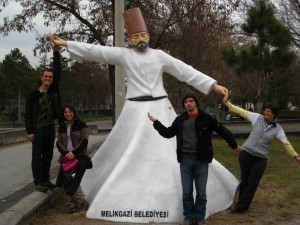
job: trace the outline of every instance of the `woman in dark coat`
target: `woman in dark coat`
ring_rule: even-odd
[[[86,170],[92,168],[92,163],[90,158],[87,154],[87,150],[89,131],[87,126],[85,122],[79,119],[75,110],[73,106],[69,105],[65,105],[62,110],[63,114],[63,120],[60,124],[58,131],[58,138],[56,144],[58,149],[61,154],[60,161],[64,158],[71,160],[77,159],[78,163],[75,168],[70,171],[66,172],[61,165],[58,175],[56,185],[60,187],[64,187],[65,192],[70,198],[69,208],[69,212],[73,213],[79,210],[84,207],[85,199],[84,194],[80,186],[80,183],[84,174]]]

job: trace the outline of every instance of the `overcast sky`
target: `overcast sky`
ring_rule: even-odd
[[[11,32],[8,36],[4,37],[0,34],[0,62],[2,62],[5,56],[5,55],[9,54],[12,50],[16,48],[20,49],[21,53],[26,56],[30,63],[34,68],[39,65],[39,54],[36,58],[33,54],[33,49],[37,43],[35,39],[35,33],[33,32],[25,33]],[[3,18],[8,16],[9,18],[13,18],[17,14],[21,12],[22,8],[18,3],[12,1],[0,14],[0,24],[3,24]],[[35,29],[40,34],[48,34],[55,31],[54,27],[53,29],[44,26],[42,17],[35,20],[36,24]],[[64,57],[68,57],[68,53],[64,53]],[[49,59],[52,55],[52,53],[49,53]]]
[[[33,55],[33,49],[37,43],[35,39],[35,32],[26,33],[10,32],[9,36],[3,37],[3,35],[0,35],[0,62],[2,62],[5,56],[5,55],[9,54],[12,50],[16,48],[20,49],[21,53],[26,56],[30,63],[34,68],[39,65],[39,58]],[[3,24],[3,18],[9,16],[9,18],[14,18],[12,17],[21,11],[21,7],[15,2],[11,2],[7,8],[0,13],[0,24]],[[37,20],[35,29],[41,34],[47,34],[51,32],[51,30],[44,26],[41,19]]]

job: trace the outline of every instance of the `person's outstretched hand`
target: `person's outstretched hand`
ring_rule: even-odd
[[[50,45],[54,53],[55,52],[59,52],[60,50],[60,46],[58,45],[56,45],[51,42],[51,44]]]
[[[223,97],[222,101],[225,105],[226,105],[226,103],[230,100],[226,99],[226,101]]]
[[[154,122],[158,119],[156,118],[151,115],[150,114],[148,111],[148,118],[153,122]]]
[[[241,147],[239,146],[238,146],[232,150],[234,150],[234,151],[238,153],[242,151]]]

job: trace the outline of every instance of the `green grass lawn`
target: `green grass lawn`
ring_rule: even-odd
[[[286,204],[287,200],[294,199],[300,199],[300,165],[292,157],[287,154],[280,141],[275,140],[270,147],[270,151],[268,163],[265,173],[261,181],[255,196],[255,199],[259,199],[261,201],[270,203],[282,204]],[[238,154],[230,149],[227,144],[223,139],[213,139],[214,150],[214,154],[215,158],[222,164],[239,179],[239,173]],[[296,151],[300,154],[300,137],[288,137],[290,142]],[[237,139],[238,144],[241,145],[244,143],[245,139]]]

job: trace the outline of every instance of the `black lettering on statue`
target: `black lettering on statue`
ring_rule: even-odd
[[[110,211],[101,211],[101,217],[132,217],[132,210],[125,211],[117,210],[112,210]]]
[[[138,217],[151,218],[167,218],[169,217],[169,213],[168,209],[167,211],[158,211],[154,210],[152,211],[134,211],[134,217]]]
[[[168,218],[169,216],[169,211],[158,211],[154,210],[144,211],[138,211],[126,210],[128,211],[120,210],[102,210],[101,213],[101,217],[132,217],[151,218]]]

